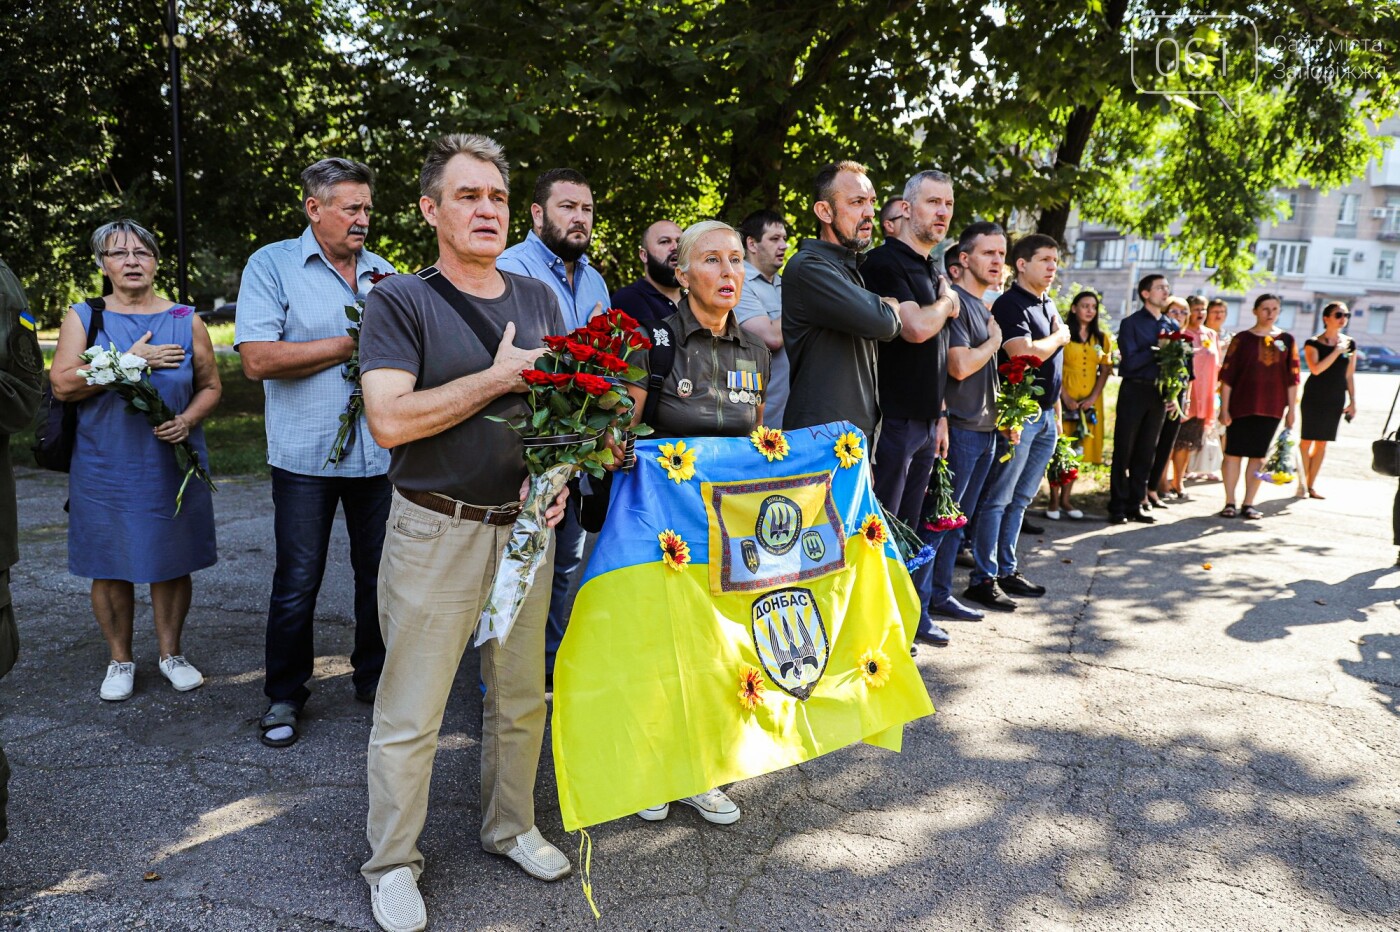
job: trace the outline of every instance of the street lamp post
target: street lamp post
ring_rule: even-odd
[[[185,237],[184,218],[183,166],[181,142],[181,107],[180,98],[181,76],[181,51],[186,43],[179,31],[177,0],[167,0],[166,19],[167,44],[169,48],[170,92],[172,115],[172,148],[174,179],[175,213],[175,230],[177,249],[177,297],[180,302],[188,304],[187,246]]]

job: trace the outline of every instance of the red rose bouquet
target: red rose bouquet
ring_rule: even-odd
[[[639,331],[637,321],[618,309],[594,317],[587,326],[565,335],[544,337],[546,352],[539,357],[534,368],[523,370],[528,411],[513,417],[489,416],[493,420],[504,423],[523,436],[525,464],[530,475],[529,487],[482,612],[475,643],[479,645],[492,638],[506,639],[547,550],[550,535],[543,516],[565,485],[580,470],[600,479],[615,459],[609,440],[622,445],[633,416],[634,402],[621,383],[622,378],[638,380],[646,373],[627,361],[632,352],[651,348],[651,341]],[[634,435],[650,434],[650,428],[641,424],[629,430]]]
[[[1157,385],[1165,401],[1174,403],[1189,385],[1191,378],[1190,362],[1194,349],[1194,338],[1184,330],[1160,335],[1155,351],[1159,367]]]
[[[1074,446],[1074,440],[1071,436],[1062,434],[1058,437],[1055,449],[1047,468],[1047,480],[1052,487],[1059,487],[1068,485],[1077,479],[1082,461]]]
[[[998,369],[1001,379],[996,405],[997,413],[996,426],[998,430],[1019,432],[1025,425],[1041,417],[1043,412],[1038,400],[1045,390],[1036,384],[1036,372],[1041,361],[1033,355],[1019,355],[1000,365]],[[1014,454],[1014,443],[1000,461],[1005,462],[1011,459]]]

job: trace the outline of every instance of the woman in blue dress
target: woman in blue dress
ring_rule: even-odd
[[[220,402],[221,385],[210,339],[204,324],[188,306],[174,304],[153,289],[159,251],[151,232],[125,218],[98,228],[91,241],[96,262],[113,287],[105,297],[101,325],[92,343],[144,357],[151,367],[150,380],[177,416],[153,429],[142,414],[129,412],[122,398],[78,376],[93,310],[86,302],[73,306],[63,322],[50,377],[56,399],[78,403],[78,424],[70,474],[69,569],[74,575],[92,579],[91,601],[111,655],[99,696],[117,702],[133,694],[135,668],[132,651],[135,583],[149,584],[159,653],[159,671],[179,691],[193,690],[203,683],[202,674],[182,656],[181,634],[192,596],[191,573],[216,563],[215,534],[210,490],[200,481],[189,482],[178,516],[175,497],[183,478],[172,445],[189,439],[207,469],[207,454],[200,424]]]

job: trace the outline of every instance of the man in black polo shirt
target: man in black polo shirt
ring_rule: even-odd
[[[1155,355],[1160,334],[1177,331],[1177,323],[1163,313],[1171,294],[1169,282],[1163,275],[1154,273],[1143,277],[1138,284],[1137,293],[1144,306],[1123,320],[1118,333],[1118,345],[1121,356],[1119,372],[1122,379],[1116,410],[1110,484],[1109,519],[1111,524],[1122,524],[1129,520],[1150,524],[1156,520],[1142,511],[1141,505],[1146,497],[1156,447],[1165,419],[1168,406],[1156,384],[1159,373],[1159,364]]]
[[[932,251],[945,238],[955,205],[950,177],[942,172],[930,170],[918,173],[905,184],[900,210],[906,217],[899,233],[871,252],[860,270],[867,285],[878,294],[934,309],[930,324],[935,336],[917,344],[898,339],[878,346],[878,385],[883,426],[871,461],[875,492],[887,509],[912,528],[918,523],[935,458],[947,453],[947,428],[943,398],[947,375],[947,319],[957,314],[957,305],[948,293],[949,285],[938,269]],[[947,644],[946,632],[932,624],[929,640],[938,645]]]
[[[647,227],[642,236],[639,254],[645,273],[634,282],[614,292],[611,296],[611,306],[625,311],[639,321],[661,320],[676,312],[681,296],[681,289],[676,276],[679,242],[682,231],[679,225],[669,220],[659,220]]]
[[[964,597],[998,611],[1013,611],[1018,604],[1007,595],[1042,596],[1046,589],[1029,581],[1018,571],[1016,552],[1024,513],[1037,492],[1058,438],[1056,411],[1062,379],[1062,348],[1069,340],[1069,330],[1046,295],[1055,278],[1059,257],[1058,242],[1044,234],[1030,234],[1015,242],[1010,257],[1016,271],[1016,282],[994,302],[992,313],[1002,331],[1003,341],[998,359],[1001,363],[1014,356],[1032,355],[1040,360],[1035,384],[1045,390],[1039,397],[1040,416],[1024,425],[1010,461],[999,463],[979,504],[973,548],[976,568]]]
[[[935,321],[947,317],[947,311],[881,296],[867,289],[857,268],[857,255],[870,245],[874,227],[875,193],[863,166],[850,160],[824,166],[817,174],[813,210],[820,223],[820,238],[804,240],[787,266],[782,293],[783,336],[790,363],[790,396],[783,420],[787,430],[847,419],[873,439],[880,415],[876,381],[877,343],[901,338],[918,344],[936,335]]]

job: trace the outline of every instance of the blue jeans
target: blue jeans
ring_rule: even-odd
[[[573,602],[571,597],[581,572],[586,539],[584,530],[579,522],[579,497],[577,486],[572,486],[563,518],[555,529],[555,554],[550,605],[545,628],[545,667],[547,676],[552,677],[556,654],[565,634]]]
[[[1053,411],[1042,411],[1041,417],[1023,427],[1019,444],[1014,447],[999,442],[998,459],[1008,447],[1015,453],[990,480],[982,507],[978,514],[973,550],[976,567],[972,574],[972,582],[976,584],[1017,572],[1016,547],[1024,514],[1037,492],[1055,448],[1058,432]]]
[[[995,461],[997,445],[995,432],[979,432],[949,427],[948,465],[953,474],[954,496],[969,518],[974,514],[985,483]],[[928,607],[942,605],[951,598],[958,549],[969,526],[935,534],[932,541],[936,553],[933,561],[916,571],[914,582],[921,599],[921,630],[927,631]]]
[[[393,489],[385,476],[353,478],[308,476],[271,468],[276,562],[267,622],[265,694],[271,702],[291,702],[301,708],[311,695],[305,684],[311,679],[315,657],[313,624],[316,602],[325,568],[333,522],[338,505],[343,505],[354,578],[355,639],[351,658],[353,684],[359,693],[376,688],[384,663],[385,649],[380,630],[377,593],[378,573]]]
[[[888,418],[883,421],[872,467],[874,491],[881,504],[909,527],[916,529],[936,456],[936,435],[939,419],[912,419]]]

